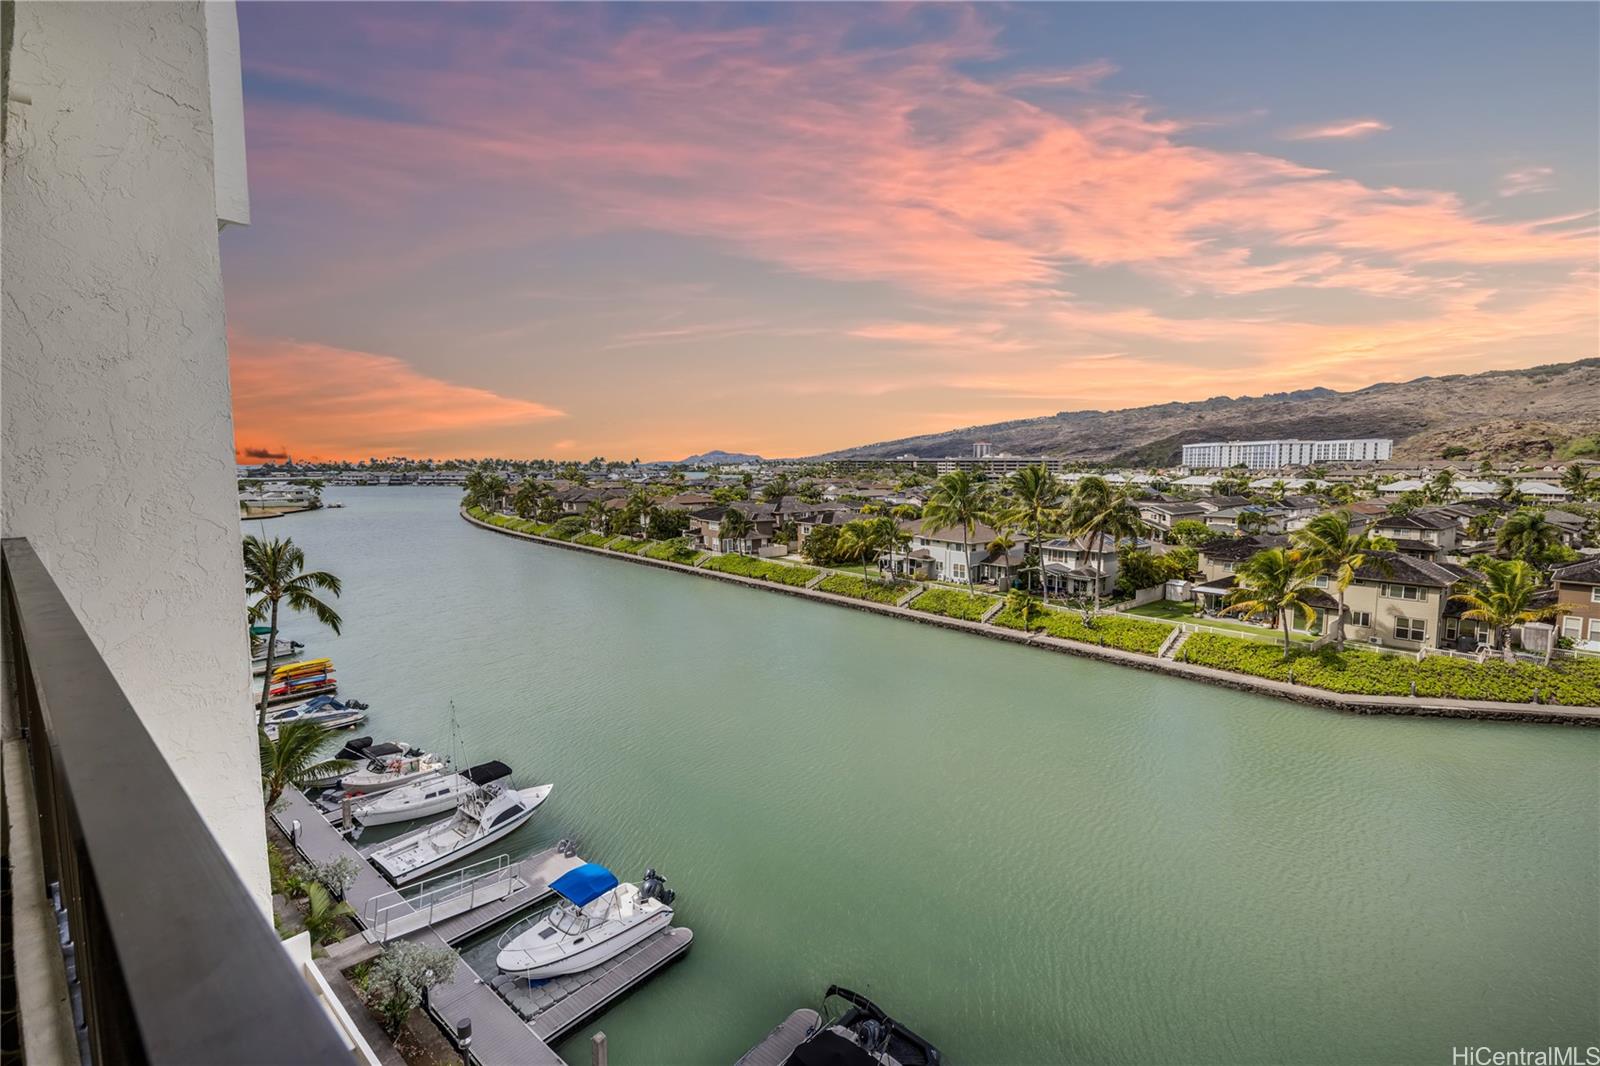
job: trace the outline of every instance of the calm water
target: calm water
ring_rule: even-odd
[[[545,810],[509,841],[519,855],[575,833],[585,855],[632,879],[654,864],[678,891],[679,920],[697,933],[689,955],[559,1048],[571,1062],[588,1062],[587,1036],[603,1027],[616,1064],[730,1062],[794,1007],[814,1003],[830,980],[862,989],[941,1045],[951,1063],[1074,1062],[1448,1062],[1451,1046],[1534,1047],[1598,1042],[1600,1019],[1600,730],[1348,717],[517,541],[471,528],[456,516],[454,489],[332,489],[347,507],[246,526],[301,542],[313,562],[343,577],[345,635],[334,640],[299,618],[287,630],[336,658],[344,692],[374,705],[372,732],[425,744],[447,743],[447,705],[454,699],[472,759],[505,758],[524,784],[556,783]]]

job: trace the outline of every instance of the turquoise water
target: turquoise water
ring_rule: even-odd
[[[632,879],[654,864],[677,890],[679,922],[696,930],[691,953],[558,1048],[573,1063],[587,1063],[589,1033],[606,1030],[614,1064],[731,1062],[795,1006],[813,1005],[830,981],[862,989],[941,1046],[951,1063],[1448,1063],[1452,1046],[1531,1047],[1600,1043],[1600,729],[1346,716],[514,540],[470,527],[456,516],[454,489],[330,489],[347,507],[245,526],[294,540],[346,582],[341,638],[294,618],[285,630],[336,659],[343,692],[373,704],[372,733],[443,746],[452,699],[473,759],[504,758],[523,784],[556,783],[547,807],[509,842],[518,855],[576,834],[584,855]]]

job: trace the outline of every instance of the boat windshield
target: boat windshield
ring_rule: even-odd
[[[595,920],[573,904],[564,901],[552,909],[548,916],[551,925],[561,933],[570,935],[585,932]]]

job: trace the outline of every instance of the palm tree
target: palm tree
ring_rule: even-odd
[[[1451,599],[1468,605],[1461,617],[1486,622],[1494,631],[1496,644],[1500,645],[1504,659],[1509,662],[1513,659],[1510,632],[1511,627],[1521,622],[1532,621],[1550,616],[1555,610],[1554,606],[1540,607],[1535,605],[1534,598],[1541,588],[1542,581],[1537,570],[1523,559],[1499,560],[1491,559],[1483,562],[1481,576],[1470,582],[1467,591],[1453,595]]]
[[[1044,584],[1042,566],[1042,529],[1055,521],[1058,516],[1065,490],[1063,484],[1043,463],[1021,469],[1010,477],[1007,484],[1010,494],[1009,506],[1002,512],[1004,520],[1019,525],[1029,531],[1028,551],[1036,557],[1036,563],[1040,568],[1040,577],[1044,602],[1048,604],[1048,587]]]
[[[923,531],[949,527],[958,527],[962,530],[966,577],[970,592],[973,586],[971,559],[971,540],[977,526],[989,510],[989,490],[967,470],[959,469],[940,476],[936,481],[923,512]]]
[[[1333,633],[1336,649],[1344,650],[1344,626],[1346,589],[1355,579],[1357,571],[1372,561],[1387,569],[1387,562],[1374,556],[1375,546],[1369,529],[1353,530],[1349,511],[1342,510],[1318,515],[1304,527],[1291,535],[1294,543],[1307,563],[1319,573],[1331,575],[1335,585],[1338,610]]]
[[[542,482],[533,477],[529,476],[524,478],[519,483],[512,499],[513,509],[519,518],[530,519],[536,513],[542,496],[548,492],[548,487]]]
[[[254,623],[269,618],[265,672],[257,722],[264,723],[273,677],[274,653],[278,630],[280,605],[286,604],[294,612],[308,612],[338,635],[343,622],[337,612],[314,594],[318,589],[338,597],[341,591],[341,582],[335,575],[321,571],[306,572],[304,552],[289,538],[266,540],[251,535],[244,538],[243,553],[247,596],[258,597],[249,607],[249,618]]]
[[[1466,528],[1466,532],[1469,539],[1475,541],[1482,541],[1486,539],[1499,519],[1499,515],[1491,511],[1478,514],[1469,519]]]
[[[1562,473],[1560,484],[1566,489],[1573,500],[1580,501],[1586,499],[1592,486],[1588,474],[1583,465],[1576,463],[1571,463]]]
[[[1298,552],[1283,548],[1271,548],[1257,553],[1238,568],[1236,588],[1227,595],[1228,604],[1221,614],[1266,615],[1282,626],[1285,657],[1289,654],[1291,638],[1290,627],[1291,616],[1298,611],[1308,623],[1315,619],[1315,611],[1310,602],[1317,590],[1313,582],[1319,568],[1308,563]]]
[[[266,806],[270,809],[290,784],[298,785],[304,781],[330,776],[355,765],[347,760],[322,758],[322,752],[336,737],[335,731],[318,723],[301,721],[288,723],[278,728],[276,739],[269,736],[264,728],[258,728],[261,777]]]
[[[741,545],[754,529],[754,523],[746,512],[730,507],[725,512],[719,522],[718,534],[721,550],[726,551],[728,542],[732,541],[737,545]]]
[[[589,503],[585,511],[585,518],[591,529],[605,530],[609,518],[609,510],[602,499],[595,499]]]
[[[1506,518],[1496,534],[1496,549],[1508,558],[1521,560],[1537,566],[1560,541],[1561,530],[1548,521],[1544,511],[1532,509],[1524,509],[1515,512]]]
[[[1432,477],[1431,488],[1433,497],[1440,502],[1448,502],[1457,494],[1455,489],[1456,477],[1455,472],[1449,468],[1442,468]]]
[[[885,545],[885,523],[892,525],[894,521],[886,516],[882,518],[869,518],[859,519],[846,523],[841,530],[839,552],[848,557],[859,557],[862,567],[864,581],[868,576],[868,567]]]
[[[1114,489],[1100,476],[1089,476],[1080,480],[1074,488],[1068,515],[1068,535],[1092,543],[1097,575],[1093,590],[1093,612],[1098,613],[1100,602],[1099,560],[1102,556],[1105,539],[1109,536],[1114,544],[1123,537],[1137,537],[1143,526],[1136,509],[1126,495]]]

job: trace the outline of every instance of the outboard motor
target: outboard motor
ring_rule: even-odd
[[[889,1034],[881,1023],[875,1019],[870,1018],[861,1021],[855,1026],[862,1048],[870,1053],[875,1053],[886,1049]]]
[[[654,898],[666,905],[671,905],[675,898],[675,892],[665,887],[665,881],[653,867],[646,870],[640,888],[640,897],[642,901]]]

